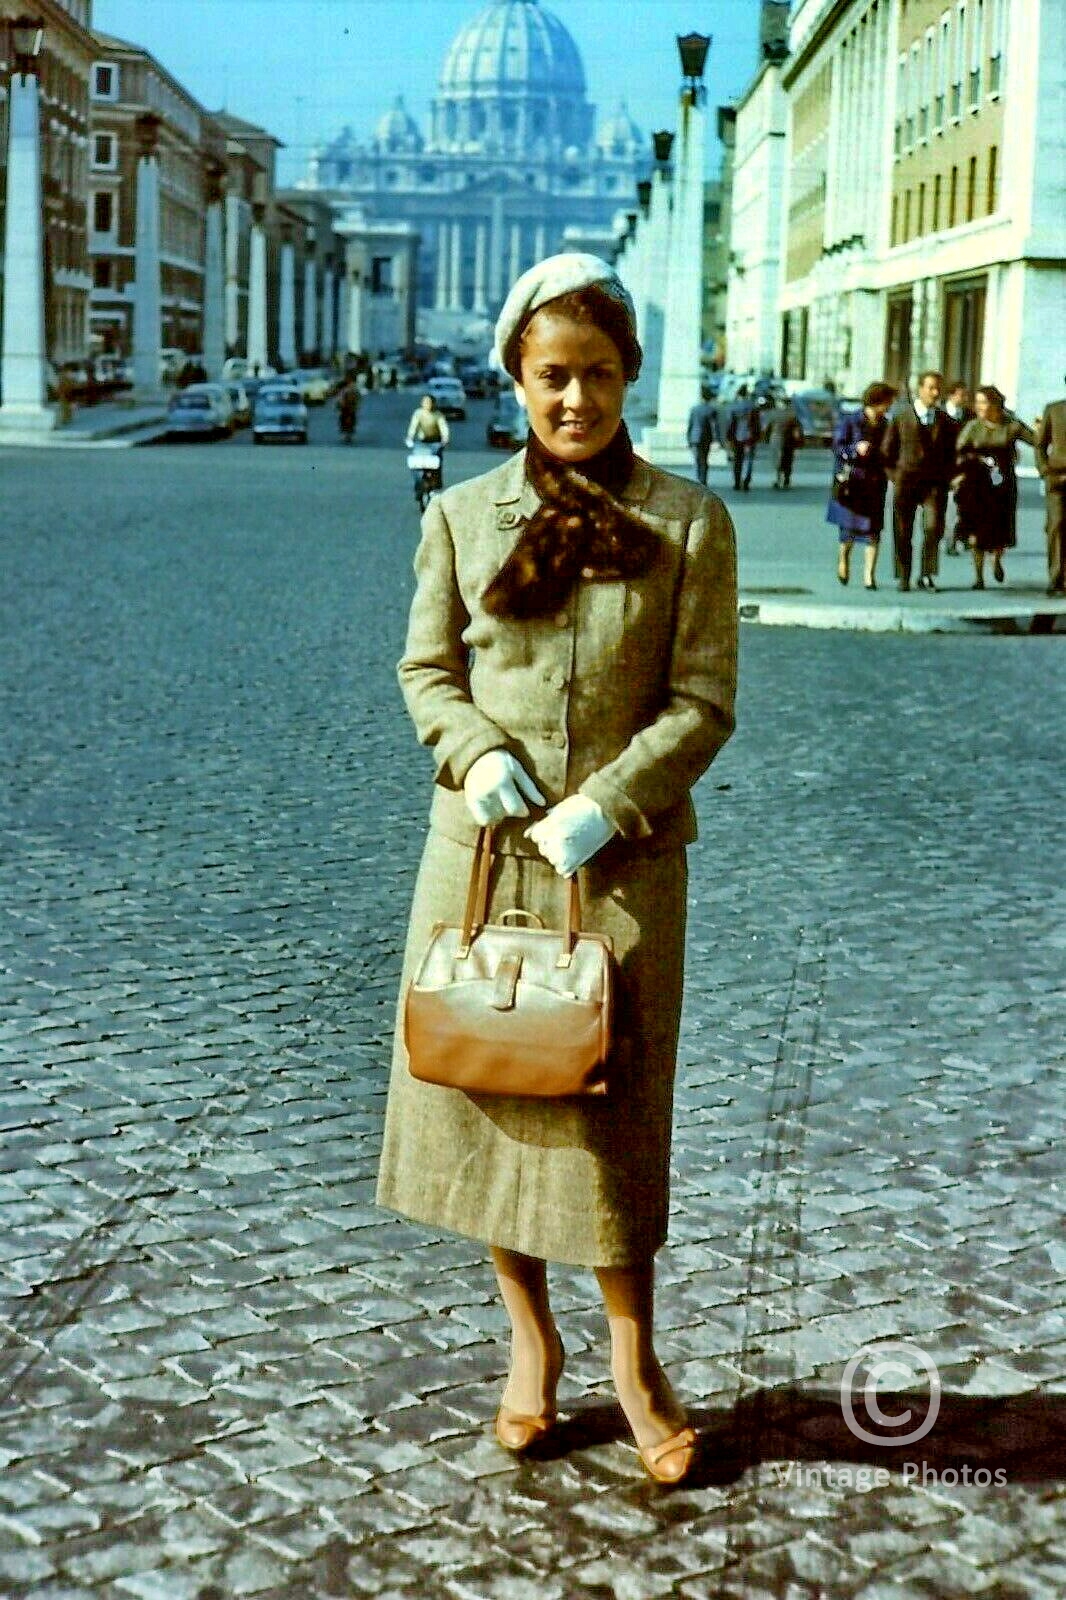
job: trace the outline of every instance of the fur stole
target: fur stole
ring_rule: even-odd
[[[520,620],[543,616],[561,608],[577,578],[605,580],[638,577],[650,568],[660,547],[660,535],[616,495],[630,478],[635,457],[626,425],[622,421],[609,445],[580,464],[580,471],[548,452],[531,430],[527,441],[526,474],[542,501],[520,536],[514,549],[486,590],[482,602],[486,610],[496,616]]]

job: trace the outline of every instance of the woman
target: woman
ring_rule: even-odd
[[[553,1424],[564,1354],[548,1296],[546,1260],[591,1266],[597,1273],[608,1315],[614,1383],[647,1471],[660,1482],[679,1483],[691,1468],[696,1437],[653,1349],[653,1256],[666,1239],[672,1092],[682,984],[686,898],[685,846],[697,835],[689,790],[733,731],[737,632],[735,542],[731,521],[716,495],[636,458],[621,416],[625,392],[641,367],[633,303],[611,266],[595,256],[571,252],[543,260],[516,281],[496,322],[497,349],[530,419],[527,447],[492,472],[447,490],[425,513],[401,684],[420,739],[434,749],[438,776],[408,934],[404,987],[436,921],[459,922],[479,824],[496,823],[490,919],[516,905],[559,927],[564,913],[565,878],[579,873],[583,927],[612,937],[621,984],[611,1093],[556,1101],[469,1095],[412,1079],[398,1028],[378,1187],[380,1204],[488,1244],[512,1327],[510,1371],[495,1425],[500,1444],[518,1452],[538,1443]]]
[[[849,582],[851,549],[856,541],[864,545],[864,588],[876,590],[875,574],[884,514],[887,480],[880,450],[887,430],[886,413],[896,397],[896,389],[884,382],[873,382],[864,391],[861,410],[839,416],[832,435],[835,463],[833,493],[827,508],[826,520],[840,527],[837,578],[844,586]]]
[[[993,555],[993,574],[997,582],[1004,582],[1003,553],[1016,544],[1017,481],[1015,468],[1018,439],[1034,446],[1035,434],[1028,426],[1006,412],[1004,395],[993,385],[983,385],[975,391],[975,417],[961,429],[956,444],[957,476],[953,481],[958,517],[956,536],[972,547],[975,570],[974,590],[984,589],[985,556]]]
[[[786,402],[772,424],[771,436],[774,455],[775,477],[772,488],[776,490],[788,490],[791,486],[791,478],[795,453],[803,444],[803,431],[791,400]]]

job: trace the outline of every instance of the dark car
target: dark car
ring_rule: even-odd
[[[827,390],[810,390],[793,394],[790,398],[804,436],[804,444],[830,447],[840,408],[836,397]]]
[[[497,397],[486,428],[486,442],[490,448],[519,449],[525,444],[528,432],[528,413],[520,404],[514,391],[500,393]]]

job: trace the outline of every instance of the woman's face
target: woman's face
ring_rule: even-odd
[[[537,311],[525,328],[521,357],[521,382],[515,385],[519,400],[526,406],[532,431],[547,450],[561,459],[575,463],[590,457],[605,447],[615,435],[621,419],[626,386],[621,353],[611,337],[593,325],[552,314],[549,306]]]
[[[871,404],[864,407],[865,412],[867,417],[872,424],[883,419],[886,415],[891,402],[886,400],[875,404]]]
[[[976,415],[979,419],[994,423],[999,420],[1000,410],[998,403],[982,391],[978,391],[975,396],[974,404]]]

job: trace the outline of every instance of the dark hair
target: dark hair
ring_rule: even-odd
[[[598,284],[594,283],[553,298],[532,312],[524,321],[512,346],[515,371],[508,367],[509,374],[521,382],[521,356],[526,330],[538,311],[543,310],[558,316],[594,326],[612,340],[620,354],[626,383],[632,383],[639,374],[643,354],[625,305]]]
[[[862,405],[871,407],[890,402],[896,398],[897,390],[890,384],[884,381],[875,381],[868,385],[862,395]]]
[[[964,379],[959,378],[952,381],[948,387],[948,394],[954,393],[960,390],[968,391],[968,385]]]
[[[975,394],[983,394],[989,402],[1002,409],[1006,406],[1006,396],[993,384],[983,384],[978,386]]]
[[[935,378],[943,390],[944,382],[943,374],[934,369],[927,369],[919,374],[917,382],[919,387],[927,378]]]
[[[736,391],[738,398],[746,397],[749,393],[747,384],[741,384]]]

